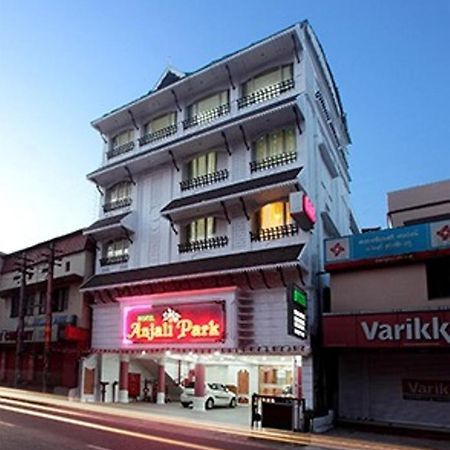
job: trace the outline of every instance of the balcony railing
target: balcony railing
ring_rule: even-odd
[[[114,148],[107,152],[107,158],[109,159],[119,155],[122,154],[126,153],[130,151],[134,148],[135,144],[133,141],[132,141]]]
[[[262,102],[270,99],[274,97],[278,96],[287,91],[295,87],[295,83],[293,79],[288,79],[261,89],[241,98],[237,100],[238,108],[240,109],[256,103]]]
[[[201,113],[197,115],[187,119],[183,121],[183,125],[184,129],[186,129],[198,125],[211,121],[221,116],[228,114],[230,111],[230,104],[226,103],[221,105],[216,108]]]
[[[176,133],[177,129],[177,126],[178,125],[174,124],[154,132],[148,133],[138,139],[140,147],[141,146],[159,140],[163,139],[167,137]]]
[[[298,225],[293,223],[270,228],[262,229],[256,232],[250,232],[250,236],[251,242],[258,242],[263,241],[274,240],[296,235],[299,231]]]
[[[184,191],[200,187],[209,185],[228,179],[229,175],[228,169],[225,169],[193,178],[186,180],[180,181],[180,187],[181,191]]]
[[[257,161],[252,161],[248,164],[250,164],[250,169],[251,173],[258,171],[270,169],[274,167],[291,163],[297,160],[297,152],[291,152],[289,153],[283,153],[265,158],[261,160]]]
[[[208,239],[188,242],[180,244],[178,246],[179,253],[184,253],[200,251],[219,248],[227,246],[229,241],[228,236],[219,236],[213,237]]]
[[[108,212],[114,210],[125,207],[130,206],[132,202],[132,198],[124,198],[122,199],[121,199],[105,203],[103,207],[104,212]]]
[[[129,254],[125,254],[121,255],[107,257],[104,257],[100,259],[100,265],[103,266],[115,264],[123,263],[127,262],[129,258]]]

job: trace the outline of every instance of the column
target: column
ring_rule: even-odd
[[[0,381],[5,381],[6,377],[6,350],[3,350],[0,354]]]
[[[119,380],[119,386],[118,401],[121,403],[129,403],[128,388],[128,384],[129,362],[129,355],[121,354],[120,357]]]
[[[164,358],[161,358],[158,362],[158,377],[157,396],[156,403],[160,405],[166,404],[165,403],[165,380],[166,376],[165,367],[165,362]]]
[[[193,409],[197,411],[205,411],[205,366],[202,360],[199,359],[195,366],[195,384],[193,405]]]

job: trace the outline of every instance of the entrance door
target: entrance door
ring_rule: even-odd
[[[128,375],[128,394],[130,398],[136,398],[140,396],[141,386],[141,374],[139,373],[131,373],[131,371]]]
[[[248,403],[249,401],[248,394],[249,396],[249,374],[248,370],[240,370],[237,375],[237,389],[238,401],[241,403]]]

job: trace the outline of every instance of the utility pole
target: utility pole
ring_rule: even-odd
[[[55,253],[56,255],[55,243],[51,242],[48,247],[49,253],[42,255],[46,257],[47,266],[47,284],[45,308],[44,342],[43,374],[42,381],[42,391],[46,393],[48,386],[48,382],[52,336],[52,309],[53,287],[54,271],[55,265],[60,265],[56,258]]]
[[[21,357],[23,353],[24,328],[25,308],[25,294],[27,278],[32,276],[33,272],[32,265],[33,261],[27,258],[25,252],[23,252],[16,263],[19,272],[20,273],[13,278],[20,280],[18,312],[18,321],[16,335],[15,371],[14,376],[14,387],[19,387],[21,379],[20,367]]]

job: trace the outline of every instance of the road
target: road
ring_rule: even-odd
[[[123,410],[118,414],[65,405],[39,402],[0,396],[0,450],[238,450],[326,450],[330,449],[343,450],[388,450],[439,449],[450,448],[443,442],[434,442],[430,443],[387,441],[382,438],[378,439],[357,437],[321,435],[275,432],[259,433],[248,430],[223,428],[218,424],[207,423],[187,424],[165,418],[144,418],[127,416]]]

